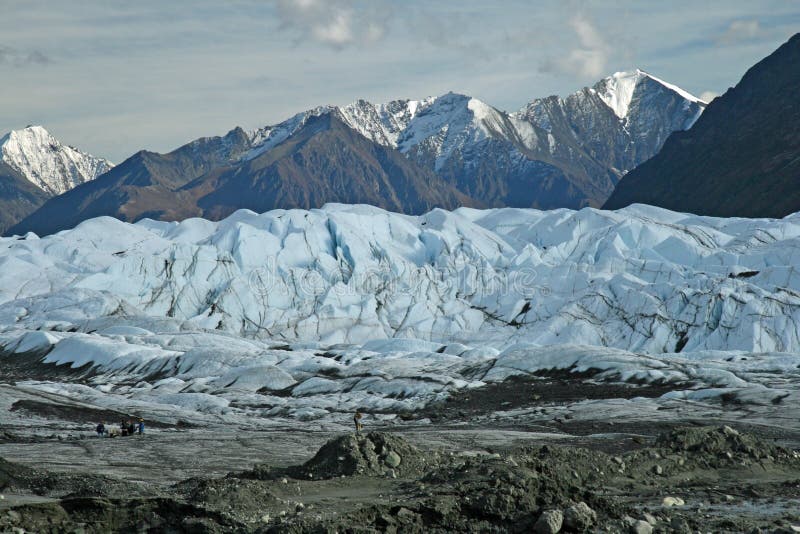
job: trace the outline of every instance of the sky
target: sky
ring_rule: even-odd
[[[322,104],[344,105],[362,97],[375,103],[401,98],[422,98],[452,91],[471,95],[503,110],[514,111],[535,98],[569,94],[616,71],[640,68],[708,100],[736,84],[747,69],[787,40],[800,26],[800,2],[783,0],[629,1],[512,0],[492,2],[473,0],[169,0],[74,0],[0,0],[0,133],[39,123],[64,142],[118,163],[140,149],[166,152],[199,137],[221,135],[238,125],[250,130],[278,122],[300,111]]]

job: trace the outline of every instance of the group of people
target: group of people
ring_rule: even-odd
[[[145,431],[145,426],[143,418],[139,418],[137,423],[134,419],[130,419],[126,422],[125,420],[121,420],[118,428],[106,427],[105,423],[103,420],[97,425],[96,430],[98,437],[106,437],[131,436],[135,434],[144,435]]]

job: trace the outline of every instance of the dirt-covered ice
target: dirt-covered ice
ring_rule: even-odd
[[[781,434],[766,440],[727,425],[674,427],[656,436],[645,434],[590,437],[582,446],[572,445],[567,435],[531,435],[529,439],[508,439],[499,447],[486,448],[478,436],[466,449],[454,429],[333,434],[311,457],[300,463],[274,455],[285,448],[288,431],[246,438],[263,440],[264,458],[235,459],[235,446],[201,455],[197,462],[218,462],[225,457],[236,470],[175,480],[165,476],[158,483],[124,479],[126,475],[155,469],[133,458],[115,478],[94,474],[91,461],[74,467],[83,475],[45,471],[6,461],[0,463],[0,480],[5,497],[0,503],[0,528],[39,532],[157,531],[162,532],[767,532],[792,532],[800,520],[800,453],[774,442],[798,437]],[[141,449],[155,455],[182,442],[187,454],[174,459],[173,477],[181,478],[184,465],[204,448],[195,429],[171,435],[106,439],[113,447]],[[0,452],[14,451],[14,440],[5,442]],[[634,446],[624,442],[635,437]],[[606,451],[594,447],[593,439]]]

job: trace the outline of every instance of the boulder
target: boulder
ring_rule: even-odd
[[[533,530],[534,534],[555,534],[561,531],[564,518],[564,516],[561,510],[549,510],[542,513],[534,525]]]
[[[662,502],[662,506],[666,507],[679,506],[683,506],[685,503],[682,498],[678,497],[667,496],[663,498]]]
[[[596,522],[597,518],[596,512],[590,508],[585,502],[580,502],[567,508],[564,514],[564,526],[571,530],[579,532],[583,532],[589,529]]]
[[[652,525],[648,522],[643,520],[637,520],[631,525],[630,530],[631,534],[652,534],[654,529]]]
[[[396,468],[400,465],[401,461],[401,457],[395,452],[390,450],[386,455],[384,459],[385,464],[391,468]]]

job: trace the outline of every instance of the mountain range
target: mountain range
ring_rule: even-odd
[[[29,152],[42,151],[43,157],[16,158],[7,162],[43,192],[29,202],[8,232],[47,234],[74,226],[87,218],[108,215],[131,222],[143,218],[178,220],[195,215],[217,220],[242,207],[262,212],[274,208],[316,208],[328,202],[367,203],[395,211],[416,214],[438,207],[451,209],[460,206],[491,207],[577,208],[602,205],[624,174],[655,154],[672,131],[690,128],[704,110],[705,103],[681,89],[640,70],[619,72],[564,98],[553,96],[532,101],[517,112],[507,113],[471,97],[453,93],[422,100],[398,100],[378,105],[360,99],[345,107],[322,106],[298,114],[285,121],[249,132],[236,128],[224,136],[198,139],[165,155],[141,150],[114,168],[108,162],[86,155],[81,165],[66,165],[78,159],[40,127],[27,128]],[[20,161],[42,163],[24,165]]]
[[[554,96],[533,101],[515,113],[503,112],[475,98],[452,93],[419,101],[399,100],[377,105],[361,100],[344,107],[321,107],[301,113],[282,123],[255,131],[251,156],[272,149],[299,131],[311,117],[332,114],[375,143],[395,149],[422,167],[432,170],[444,181],[483,205],[540,208],[600,206],[626,172],[656,153],[671,132],[691,127],[706,104],[688,93],[640,70],[630,72],[619,72],[565,98]]]
[[[748,70],[736,86],[712,101],[703,115],[690,130],[673,133],[658,154],[625,176],[605,205],[610,210],[636,203],[644,203],[692,213],[730,217],[782,217],[800,210],[800,104],[800,34],[797,34],[770,55]]]

